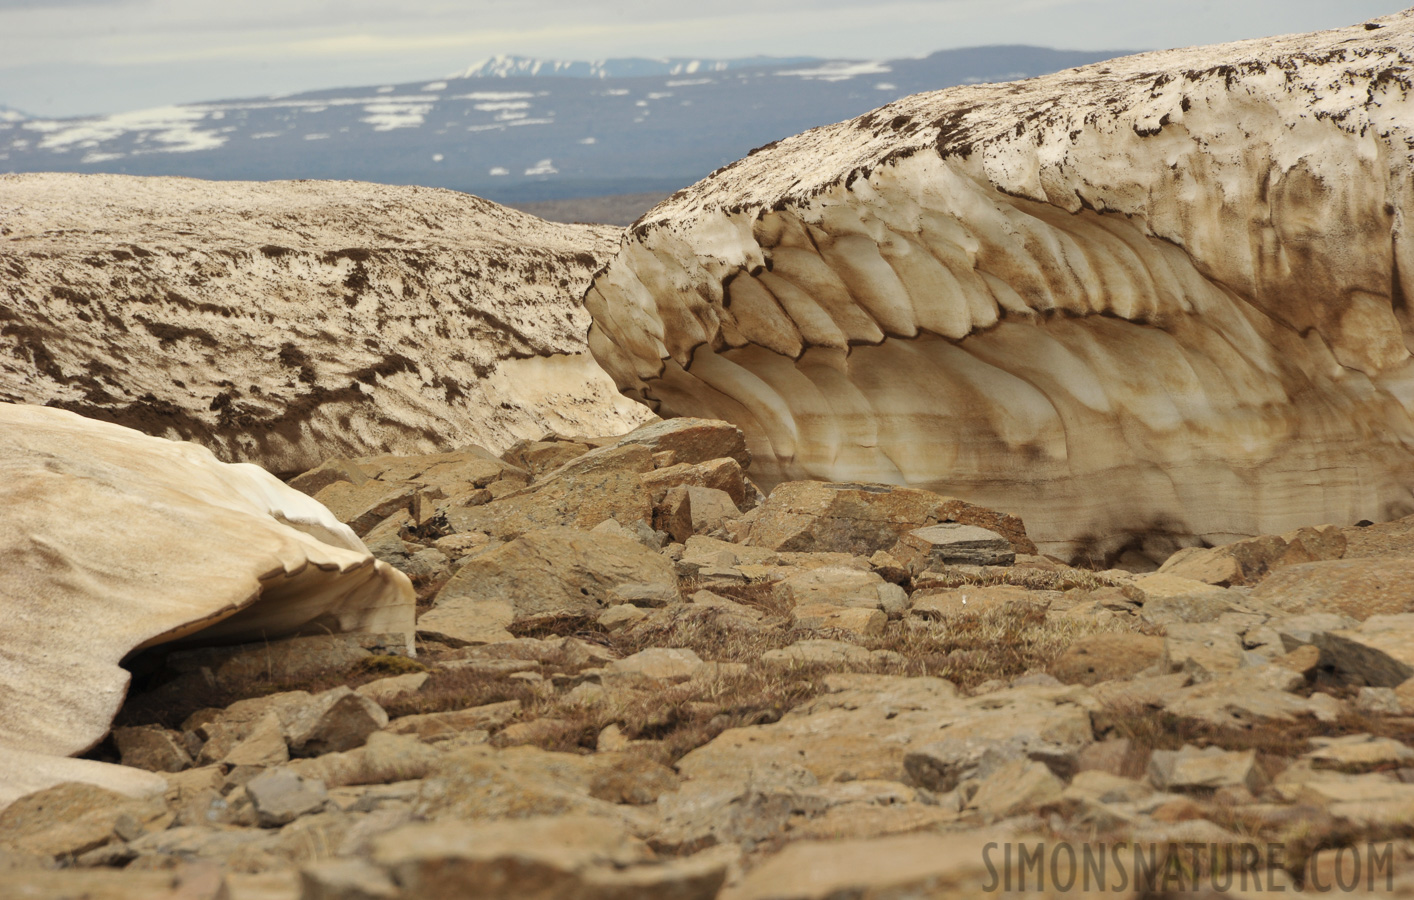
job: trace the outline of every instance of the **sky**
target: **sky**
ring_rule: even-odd
[[[757,55],[874,59],[920,56],[945,48],[1018,43],[1083,50],[1143,50],[1195,45],[1344,26],[1399,11],[1414,0],[927,0],[495,0],[6,0],[0,0],[0,103],[37,116],[70,116],[114,112],[180,103],[336,87],[394,83],[446,76],[486,57],[506,54],[568,59],[677,56],[723,58]]]

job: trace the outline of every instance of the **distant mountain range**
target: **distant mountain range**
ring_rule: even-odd
[[[172,106],[102,116],[64,119],[31,118],[0,105],[0,171],[61,171],[190,176],[211,179],[349,179],[453,188],[511,204],[579,197],[676,190],[769,141],[858,115],[902,96],[961,84],[1021,79],[1122,55],[1128,51],[1063,51],[1027,46],[994,46],[937,52],[925,58],[878,61],[762,58],[729,60],[625,59],[585,62],[496,57],[444,79]]]

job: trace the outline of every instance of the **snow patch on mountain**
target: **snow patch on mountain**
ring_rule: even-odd
[[[453,78],[566,77],[593,78],[610,78],[689,75],[707,72],[720,72],[735,68],[775,65],[793,65],[819,61],[809,57],[771,57],[761,56],[733,59],[655,58],[628,58],[593,60],[556,60],[506,55],[498,56],[477,61],[465,70],[449,76]]]

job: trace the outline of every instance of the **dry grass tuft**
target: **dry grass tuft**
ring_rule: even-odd
[[[863,645],[871,650],[887,650],[899,654],[904,661],[880,667],[881,673],[912,676],[927,675],[945,678],[968,690],[988,680],[1005,680],[1031,672],[1043,671],[1080,636],[1101,632],[1124,630],[1118,622],[1103,623],[1091,618],[1050,616],[1041,608],[1027,604],[1018,604],[978,614],[962,614],[931,623],[912,620],[890,623],[883,635],[864,640]]]

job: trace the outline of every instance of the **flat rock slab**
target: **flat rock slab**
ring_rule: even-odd
[[[506,544],[467,562],[437,595],[433,610],[423,616],[419,630],[438,630],[433,624],[461,610],[476,611],[491,606],[512,609],[512,623],[546,620],[567,615],[596,615],[610,605],[626,602],[657,606],[678,598],[677,574],[670,559],[631,539],[604,533],[594,533],[567,528],[553,528],[529,532]]]
[[[779,551],[817,552],[822,551],[844,552],[867,557],[878,550],[889,550],[902,536],[915,529],[948,521],[974,525],[1003,534],[1016,552],[1035,553],[1035,547],[1026,536],[1025,527],[1018,518],[927,491],[882,484],[831,483],[806,481],[778,484],[759,509],[744,543]]]

